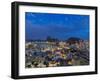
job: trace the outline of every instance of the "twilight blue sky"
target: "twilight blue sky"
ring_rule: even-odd
[[[56,38],[60,40],[65,40],[71,37],[77,37],[83,39],[89,39],[89,16],[87,15],[80,15],[64,14],[54,14],[48,13],[50,14],[46,13],[40,13],[26,12],[25,15],[25,34],[26,40],[39,40],[37,39],[45,40],[47,36],[52,36],[50,37]]]

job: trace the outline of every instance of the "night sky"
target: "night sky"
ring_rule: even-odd
[[[71,37],[76,37],[86,40],[90,39],[89,38],[89,16],[87,15],[81,15],[65,14],[58,14],[44,13],[40,13],[26,12],[25,15],[25,34],[26,40],[44,40],[49,36],[53,38],[56,38],[60,40],[65,40]]]

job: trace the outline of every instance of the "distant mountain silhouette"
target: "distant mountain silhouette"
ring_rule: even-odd
[[[68,40],[72,40],[77,41],[82,40],[82,39],[75,37],[72,37],[68,38]]]
[[[75,43],[81,41],[79,40],[83,40],[77,37],[71,37],[67,39],[67,42],[70,43]]]
[[[41,39],[33,40],[26,40],[26,42],[30,42],[37,41],[45,41],[43,42],[48,41],[55,42],[56,41],[60,41],[60,40],[55,38],[47,37],[47,39],[45,40],[39,40]],[[76,37],[71,37],[66,40],[63,40],[69,43],[73,43],[78,42],[81,40],[83,41],[83,39]],[[62,40],[61,39],[61,41],[62,41]]]

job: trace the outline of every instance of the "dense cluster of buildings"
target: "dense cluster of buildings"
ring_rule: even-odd
[[[81,40],[75,41],[71,40],[69,41],[51,41],[53,42],[45,41],[36,41],[26,42],[25,47],[25,67],[28,68],[32,68],[33,66],[33,68],[37,67],[35,68],[49,67],[68,66],[83,65],[88,65],[89,63],[89,41],[85,40]]]

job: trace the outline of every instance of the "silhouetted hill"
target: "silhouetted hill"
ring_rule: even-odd
[[[78,42],[81,40],[83,40],[77,37],[71,37],[67,39],[68,44],[69,43],[73,43]]]

